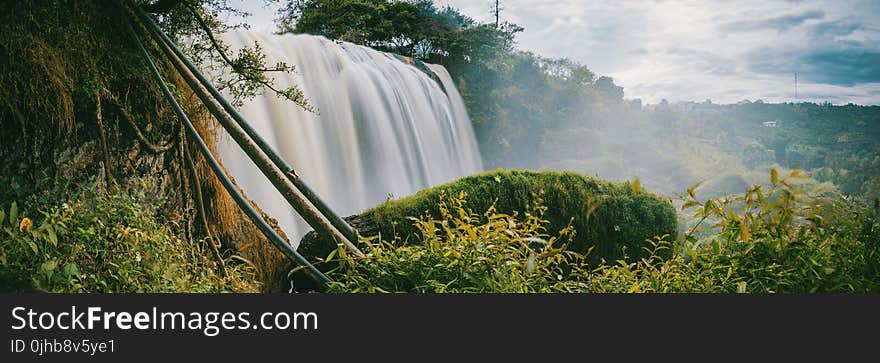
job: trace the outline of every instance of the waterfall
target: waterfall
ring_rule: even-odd
[[[392,55],[361,46],[309,35],[268,35],[244,30],[226,34],[226,41],[233,50],[259,42],[267,56],[267,65],[282,61],[297,68],[295,73],[275,74],[275,85],[280,89],[296,84],[303,90],[316,113],[306,111],[289,101],[267,94],[246,102],[238,110],[254,128],[339,215],[345,216],[359,213],[388,199],[406,196],[422,189],[483,170],[473,130],[462,100],[447,71],[442,66],[430,65],[443,87],[422,71]],[[223,136],[218,143],[219,155],[227,170],[249,197],[278,222],[295,246],[309,228],[230,138]]]

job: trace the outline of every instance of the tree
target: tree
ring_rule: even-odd
[[[513,35],[523,29],[508,23],[493,27],[480,24],[450,7],[438,9],[431,0],[390,1],[386,0],[292,0],[281,10],[279,33],[307,33],[364,45],[381,50],[428,60],[436,60],[444,64],[470,63],[484,56],[495,56],[495,50],[509,51],[513,42]]]
[[[609,99],[618,101],[623,99],[624,95],[623,87],[617,86],[611,77],[603,76],[598,78],[595,82],[595,87]]]

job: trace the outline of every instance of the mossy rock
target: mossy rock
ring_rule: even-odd
[[[605,181],[571,172],[510,170],[488,172],[466,177],[450,183],[423,190],[411,196],[386,202],[350,219],[362,235],[381,235],[384,240],[394,239],[402,243],[417,243],[421,238],[410,217],[430,216],[440,218],[438,203],[445,198],[465,193],[466,207],[477,213],[485,212],[493,204],[499,213],[520,213],[534,209],[537,202],[548,208],[543,217],[549,221],[548,234],[553,234],[571,224],[577,232],[568,248],[582,253],[593,247],[589,256],[591,260],[633,258],[644,256],[643,247],[648,246],[646,240],[665,235],[675,238],[677,233],[677,214],[670,201],[631,184]],[[320,256],[326,247],[317,248],[314,234],[304,238],[299,249],[305,255]],[[599,206],[589,215],[590,201]]]

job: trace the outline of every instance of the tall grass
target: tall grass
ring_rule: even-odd
[[[805,176],[796,170],[782,179],[774,169],[770,187],[752,186],[742,194],[699,200],[692,187],[682,198],[682,210],[693,216],[695,222],[680,238],[673,240],[667,235],[650,239],[642,258],[592,261],[582,254],[566,248],[578,232],[570,226],[554,231],[547,231],[546,207],[539,205],[523,213],[501,214],[493,207],[480,214],[466,207],[467,194],[462,193],[439,201],[440,217],[425,216],[414,220],[422,243],[399,245],[377,239],[371,241],[367,256],[362,258],[332,253],[323,261],[337,264],[330,275],[337,281],[330,290],[336,292],[731,292],[771,293],[776,292],[880,292],[880,225],[877,208],[858,204],[843,197],[817,196],[801,188],[796,180]]]

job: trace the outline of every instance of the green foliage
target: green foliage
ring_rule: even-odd
[[[221,20],[230,16],[247,16],[248,14],[228,5],[227,0],[181,0],[168,2],[171,6],[155,13],[159,24],[163,29],[188,55],[200,68],[213,70],[218,75],[213,81],[218,89],[227,91],[235,104],[241,105],[243,101],[268,91],[287,99],[307,110],[311,108],[301,89],[296,85],[281,89],[276,88],[272,74],[294,72],[295,68],[283,62],[268,65],[260,44],[256,42],[233,53],[217,34],[246,26],[242,24],[231,24]],[[151,3],[146,1],[138,1],[143,6]]]
[[[19,1],[8,3],[0,17],[0,30],[7,35],[0,43],[0,51],[5,61],[12,62],[13,69],[26,69],[14,67],[18,61],[27,60],[31,53],[50,59],[41,66],[50,68],[49,81],[67,76],[83,78],[79,81],[65,86],[77,86],[93,94],[107,84],[106,78],[123,78],[129,73],[146,73],[126,29],[127,15],[116,6],[116,1],[95,1],[53,0],[49,1]],[[217,87],[228,91],[237,104],[268,89],[308,109],[308,103],[297,85],[284,89],[275,89],[272,73],[294,71],[293,67],[281,62],[271,65],[267,63],[258,42],[235,53],[216,35],[243,25],[225,23],[220,19],[231,15],[246,15],[240,11],[227,5],[227,0],[182,0],[167,2],[173,6],[153,15],[160,26],[201,69],[211,69],[223,75],[214,80]],[[111,56],[118,67],[98,70],[103,64],[93,64],[93,60]],[[63,53],[66,48],[75,49],[80,55],[60,58],[55,62],[53,51]],[[152,1],[136,0],[137,5],[149,8]],[[69,74],[63,73],[65,65],[77,69]],[[71,59],[82,60],[81,64],[69,65]],[[145,29],[139,33],[149,40]],[[134,65],[138,66],[137,71],[129,68]],[[120,1],[127,4],[128,0]]]
[[[567,292],[572,288],[570,279],[576,279],[567,263],[582,261],[584,257],[566,248],[573,234],[572,227],[565,228],[552,237],[547,235],[545,228],[549,221],[543,218],[546,207],[537,205],[529,212],[522,214],[504,214],[491,207],[481,216],[467,207],[463,192],[459,195],[445,199],[438,205],[439,219],[424,217],[414,222],[422,237],[418,245],[398,246],[385,241],[374,242],[365,259],[356,259],[349,256],[337,259],[340,264],[331,274],[337,282],[330,285],[330,292],[418,292],[422,293],[499,292]],[[327,260],[332,260],[335,254],[331,254]]]
[[[147,70],[126,29],[126,16],[119,11],[114,2],[55,0],[51,1],[17,1],[6,5],[0,18],[0,67],[0,125],[5,130],[0,135],[0,154],[9,164],[20,168],[3,172],[8,176],[30,177],[43,171],[42,165],[53,164],[52,158],[63,152],[67,145],[88,146],[88,141],[110,132],[109,127],[99,127],[101,112],[108,118],[114,116],[111,110],[102,110],[109,102],[101,102],[101,98],[114,97],[123,101],[129,113],[142,124],[151,121],[144,131],[149,140],[170,140],[177,132],[177,122]],[[177,2],[171,11],[156,15],[162,27],[174,39],[191,47],[185,50],[199,65],[224,64],[219,71],[226,71],[218,87],[231,87],[230,92],[239,100],[252,96],[266,87],[271,87],[270,69],[258,47],[243,50],[238,56],[224,54],[226,49],[221,42],[211,42],[212,33],[227,29],[217,18],[233,10],[223,6],[225,1],[186,0]],[[278,90],[296,101],[304,101],[302,94],[295,89]],[[160,68],[167,65],[149,45]],[[9,154],[26,155],[24,160],[10,160]],[[165,76],[173,84],[176,77]]]
[[[566,248],[574,231],[569,227],[554,233],[547,233],[546,207],[538,205],[523,215],[500,213],[491,207],[482,215],[474,214],[460,194],[441,203],[439,218],[423,217],[415,222],[423,237],[421,243],[401,246],[380,241],[373,242],[366,258],[327,256],[340,264],[330,275],[338,281],[330,289],[336,292],[683,292],[880,292],[880,221],[877,206],[872,209],[849,201],[812,195],[792,182],[804,176],[799,171],[782,178],[777,175],[774,185],[767,189],[757,185],[744,194],[699,202],[693,187],[683,199],[683,209],[692,212],[701,222],[676,242],[663,235],[649,240],[646,257],[633,261],[610,261],[597,264]]]
[[[53,198],[44,193],[33,195],[20,204],[14,201],[0,206],[0,291],[92,292],[113,293],[142,292],[192,292],[259,291],[259,284],[255,279],[253,269],[247,265],[230,261],[227,267],[231,278],[227,279],[218,273],[209,257],[209,252],[201,250],[203,243],[191,244],[185,242],[173,231],[178,227],[159,224],[156,216],[159,203],[142,187],[131,191],[115,194],[108,194],[89,189],[74,193],[69,200]]]
[[[757,143],[747,145],[743,152],[743,163],[748,167],[753,169],[761,166],[772,165],[775,160],[774,152]]]
[[[501,29],[479,24],[450,7],[439,9],[429,0],[390,1],[386,0],[291,0],[280,12],[280,33],[307,33],[355,43],[398,54],[425,59],[436,59],[440,57],[450,62],[461,62],[481,56],[481,52],[489,48],[508,47],[512,44],[513,34],[521,29],[507,23]]]
[[[443,214],[443,200],[450,196],[466,195],[465,208],[473,210],[487,210],[491,207],[500,213],[515,214],[519,211],[530,211],[537,206],[547,205],[541,216],[549,221],[547,228],[553,231],[561,230],[570,225],[575,231],[568,246],[574,251],[584,253],[591,249],[590,257],[595,260],[603,258],[613,260],[641,256],[645,240],[658,235],[676,236],[677,230],[676,213],[670,202],[646,191],[634,183],[612,183],[569,172],[506,171],[500,170],[462,178],[454,182],[421,191],[403,199],[389,201],[363,213],[376,223],[384,239],[390,241],[412,242],[426,235],[412,219],[425,216],[441,218]]]

